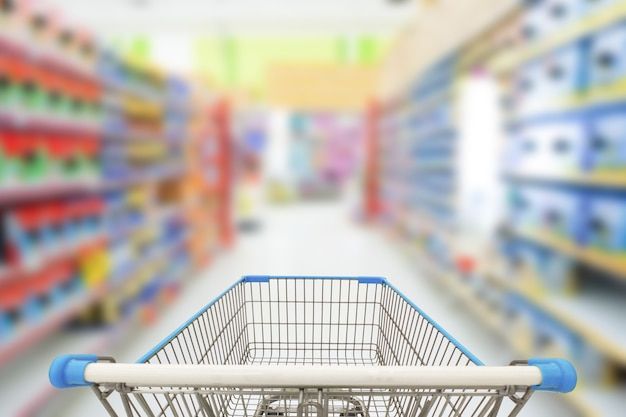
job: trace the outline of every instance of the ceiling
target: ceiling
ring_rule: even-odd
[[[293,33],[335,34],[362,33],[393,34],[412,17],[416,9],[416,0],[211,0],[46,0],[47,3],[59,8],[70,18],[87,25],[98,33],[113,36],[120,34],[142,33],[146,34],[165,33],[205,34],[209,33],[222,34]]]

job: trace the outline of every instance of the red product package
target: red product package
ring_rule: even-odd
[[[24,303],[28,295],[27,287],[25,280],[13,279],[0,286],[0,309],[7,311],[10,311],[21,307]]]
[[[89,158],[93,157],[99,153],[101,147],[101,143],[97,138],[91,137],[84,137],[81,144],[81,151],[83,155]]]
[[[6,157],[11,158],[20,157],[23,153],[24,146],[25,142],[24,137],[24,131],[14,128],[7,126],[0,130],[0,147],[3,153]]]
[[[14,209],[11,213],[13,218],[22,229],[26,231],[30,231],[41,227],[45,220],[45,210],[39,205],[31,205]]]

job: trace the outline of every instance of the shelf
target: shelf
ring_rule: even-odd
[[[455,95],[454,95],[453,89],[448,89],[435,93],[424,99],[419,100],[417,99],[413,99],[408,106],[409,111],[413,114],[428,111],[437,106],[449,102],[453,100]]]
[[[45,115],[32,114],[23,110],[9,111],[5,109],[0,109],[0,126],[9,126],[17,128],[22,128],[26,127],[59,131],[66,131],[89,134],[99,137],[102,133],[101,124],[97,122],[82,121],[78,118],[74,119],[59,118],[49,114]]]
[[[434,159],[430,161],[420,161],[416,160],[413,165],[411,171],[416,172],[422,173],[426,172],[451,171],[457,171],[457,165],[455,162],[455,158],[441,158],[439,159]]]
[[[53,312],[47,312],[44,321],[35,325],[25,325],[19,328],[6,345],[0,345],[0,368],[21,353],[41,341],[61,327],[75,316],[81,311],[106,293],[105,286],[92,290],[89,294],[81,293],[75,296],[72,300],[68,300],[63,306],[58,308]]]
[[[185,235],[176,241],[166,244],[165,247],[160,247],[148,254],[143,256],[141,259],[128,262],[120,268],[121,272],[114,273],[109,279],[108,282],[112,289],[118,288],[122,285],[139,270],[150,263],[158,260],[167,259],[171,253],[186,243],[188,236]]]
[[[133,329],[137,327],[132,317],[110,327],[91,329],[72,329],[50,337],[45,344],[40,344],[26,355],[8,366],[7,371],[16,376],[10,381],[3,381],[0,385],[0,390],[3,396],[12,399],[0,402],[0,414],[9,417],[34,417],[40,415],[43,409],[53,400],[68,400],[73,396],[69,391],[65,392],[59,391],[50,385],[47,375],[48,368],[53,358],[60,354],[77,353],[85,353],[101,355],[110,355],[112,349],[127,337]]]
[[[89,294],[81,293],[75,296],[73,300],[66,302],[64,306],[48,313],[43,322],[35,325],[26,325],[17,330],[15,335],[4,345],[0,346],[0,367],[31,346],[44,339],[58,329],[84,309],[120,285],[139,268],[154,260],[167,258],[170,253],[186,243],[187,235],[172,243],[153,251],[140,262],[135,262],[133,267],[116,277],[112,276],[108,279],[107,283],[93,290]]]
[[[53,198],[76,194],[97,193],[101,187],[99,179],[93,181],[82,181],[60,182],[41,183],[29,185],[12,186],[8,187],[4,186],[0,186],[0,206],[3,206]]]
[[[0,283],[9,280],[18,278],[24,275],[24,274],[33,273],[41,270],[53,262],[64,259],[74,257],[79,253],[89,248],[100,244],[108,240],[108,235],[99,235],[97,236],[81,242],[69,248],[66,248],[59,253],[51,254],[42,258],[32,265],[26,265],[6,266],[0,267]]]
[[[110,229],[109,236],[111,241],[116,241],[135,233],[155,226],[168,221],[176,217],[181,214],[184,208],[183,204],[179,204],[172,206],[166,206],[155,211],[155,210],[146,211],[144,219],[140,220],[138,224],[114,228],[110,225],[106,226]]]
[[[582,247],[573,242],[567,240],[563,238],[552,236],[546,233],[516,230],[513,232],[519,237],[536,243],[559,252],[578,261],[609,274],[620,280],[626,280],[626,256],[622,255],[611,255],[599,250],[587,247]]]
[[[579,392],[575,392],[577,398],[579,396],[579,401],[591,409],[597,410],[596,415],[598,417],[621,417],[624,406],[623,398],[626,398],[626,388],[624,386],[611,389],[599,389],[590,387],[586,387]]]
[[[156,172],[149,172],[120,180],[110,180],[105,182],[102,187],[105,190],[110,190],[128,187],[135,185],[139,185],[143,183],[156,183],[172,179],[182,178],[187,173],[187,169],[178,165],[174,166],[161,168]]]
[[[130,84],[125,81],[113,80],[107,78],[103,79],[104,89],[115,94],[132,96],[136,99],[141,100],[158,105],[164,105],[166,100],[163,93],[152,91],[148,91],[151,89],[146,89],[139,86]],[[110,104],[111,99],[107,99],[107,104]],[[120,103],[112,103],[116,105]]]
[[[626,333],[618,331],[623,327],[623,297],[619,294],[603,292],[597,292],[587,289],[572,296],[552,294],[547,295],[542,292],[531,289],[527,286],[521,285],[504,278],[507,274],[493,268],[484,272],[490,279],[530,301],[538,307],[584,338],[585,342],[614,362],[626,367]],[[540,282],[538,277],[533,281]]]
[[[434,205],[445,208],[453,211],[455,203],[455,199],[447,193],[437,193],[433,191],[420,191],[422,192],[414,191],[409,191],[408,199],[414,203],[425,203],[430,205]]]
[[[66,56],[59,50],[55,53],[49,50],[34,48],[34,41],[28,37],[20,36],[13,36],[16,32],[2,31],[0,34],[0,47],[7,48],[33,59],[47,63],[48,65],[60,68],[75,75],[99,84],[100,80],[96,73],[95,62],[93,65],[78,61],[78,58],[71,56]]]
[[[626,102],[626,78],[613,84],[601,87],[597,87],[589,91],[576,93],[559,97],[551,98],[547,97],[542,103],[540,108],[535,108],[517,113],[513,113],[505,123],[510,126],[525,124],[530,124],[555,119],[564,115],[569,115],[590,109],[606,107],[617,105]]]
[[[553,34],[548,36],[544,39],[536,41],[524,46],[519,47],[499,55],[491,61],[488,65],[490,69],[498,73],[506,73],[522,65],[526,62],[539,57],[568,44],[605,27],[621,22],[626,16],[626,3],[618,1],[615,4],[609,5],[586,17],[564,28],[558,30]]]
[[[429,214],[422,211],[417,212],[414,208],[405,215],[405,226],[410,226],[414,224],[418,225],[430,233],[435,234],[445,239],[450,244],[454,239],[453,233],[454,229],[451,223],[436,218]]]
[[[155,134],[151,132],[134,128],[136,129],[129,129],[123,132],[105,131],[102,132],[102,139],[112,142],[125,143],[133,143],[142,142],[172,145],[184,144],[184,140],[180,138],[172,138],[163,133],[159,133]]]
[[[504,322],[498,317],[498,312],[480,300],[474,292],[471,286],[463,283],[453,271],[445,271],[433,263],[423,251],[413,245],[408,248],[410,255],[423,270],[426,274],[431,276],[448,290],[469,312],[475,316],[491,331],[507,343],[515,353],[521,357],[531,357],[533,352],[522,351],[513,344]],[[607,409],[614,411],[621,408],[610,408],[615,404],[621,404],[621,389],[593,392],[579,388],[575,392],[559,397],[584,417],[606,417],[611,416],[603,411]],[[594,399],[593,395],[602,396],[600,401]]]
[[[544,174],[513,172],[505,174],[506,179],[512,181],[543,183],[550,183],[570,185],[574,185],[582,187],[588,187],[617,189],[626,188],[626,169],[617,169],[610,171],[606,170],[602,171],[585,173],[559,174]]]

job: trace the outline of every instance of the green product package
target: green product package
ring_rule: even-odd
[[[28,82],[23,84],[20,92],[21,94],[20,103],[23,107],[25,109],[29,111],[37,111],[44,110],[46,106],[47,98],[47,93],[33,82]]]
[[[4,108],[8,110],[14,110],[18,106],[20,99],[20,89],[19,85],[12,83],[0,81],[0,107]]]
[[[21,163],[19,167],[19,173],[18,177],[21,183],[30,183],[37,182],[45,178],[45,177],[49,172],[50,162],[45,151],[41,149],[39,149],[28,154],[22,157]]]
[[[64,180],[72,180],[76,179],[80,177],[83,171],[84,161],[83,155],[75,154],[66,159],[61,162],[61,172]]]

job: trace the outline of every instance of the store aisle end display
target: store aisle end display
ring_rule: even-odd
[[[171,75],[153,65],[121,57],[91,35],[72,26],[60,23],[58,17],[26,6],[24,2],[0,2],[0,238],[0,367],[27,354],[29,349],[59,331],[70,322],[79,327],[101,327],[103,334],[118,326],[128,327],[128,322],[151,323],[163,304],[174,297],[185,279],[208,262],[222,244],[229,242],[227,208],[229,199],[228,130],[227,119],[230,109],[217,103],[201,83]],[[35,392],[46,391],[49,387],[33,387]],[[223,120],[212,116],[219,111]]]
[[[624,241],[626,220],[626,161],[624,157],[626,54],[626,1],[529,1],[512,8],[503,18],[417,74],[414,86],[381,103],[382,112],[370,112],[371,122],[378,127],[375,147],[380,147],[379,165],[381,220],[406,239],[408,249],[421,267],[459,297],[464,305],[499,335],[521,356],[538,355],[565,356],[574,362],[581,374],[582,387],[566,399],[579,416],[614,416],[625,386],[626,346],[620,315],[626,299],[626,245]],[[450,158],[465,136],[455,133],[455,103],[458,107],[460,82],[472,77],[493,79],[504,93],[501,164],[504,214],[490,245],[468,252],[458,231],[462,226],[452,204],[458,200],[457,162]]]

